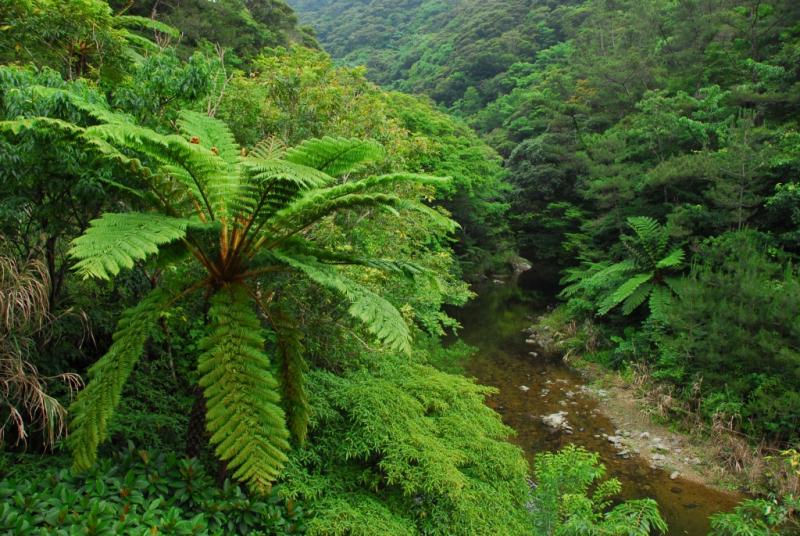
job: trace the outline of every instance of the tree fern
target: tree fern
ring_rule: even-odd
[[[668,273],[682,270],[685,254],[683,248],[678,247],[668,251],[669,234],[666,228],[650,217],[632,217],[627,220],[634,235],[620,237],[631,258],[613,264],[589,263],[580,268],[569,270],[562,281],[565,286],[560,293],[561,297],[571,299],[586,299],[593,303],[597,314],[604,316],[622,304],[623,315],[628,315],[647,302],[654,320],[662,319],[671,294]]]
[[[412,276],[423,272],[412,263],[370,258],[355,251],[345,254],[316,244],[309,230],[335,212],[377,209],[416,211],[432,225],[451,230],[454,224],[446,216],[420,202],[389,191],[399,184],[433,185],[447,179],[407,173],[367,177],[349,177],[346,183],[335,184],[342,175],[355,173],[383,157],[384,151],[376,142],[331,138],[308,140],[293,150],[258,148],[249,155],[239,149],[225,124],[196,112],[180,113],[179,134],[162,134],[129,122],[129,118],[71,97],[44,91],[46,98],[63,98],[84,119],[82,124],[36,118],[0,123],[0,127],[16,136],[45,128],[65,143],[73,143],[117,165],[121,178],[115,177],[113,184],[127,194],[142,186],[147,190],[136,195],[137,204],[150,208],[147,212],[107,214],[92,222],[85,234],[74,241],[70,253],[77,261],[75,267],[83,276],[109,279],[153,255],[162,268],[192,259],[204,269],[198,278],[192,269],[168,270],[185,289],[176,300],[202,289],[211,303],[210,320],[198,366],[208,407],[207,422],[217,454],[235,471],[234,475],[258,491],[265,491],[280,472],[288,445],[287,417],[279,404],[279,391],[284,391],[289,427],[300,441],[305,436],[309,410],[302,380],[304,365],[299,331],[289,317],[272,312],[265,317],[275,333],[280,385],[271,375],[264,344],[265,333],[249,297],[277,290],[270,275],[278,271],[289,272],[340,293],[351,316],[391,350],[410,351],[412,333],[399,311],[384,298],[341,274],[336,264],[392,271]],[[75,406],[71,444],[77,468],[91,464],[98,444],[104,439],[109,414],[118,401],[121,386],[145,344],[148,329],[158,314],[150,297],[123,318],[114,344],[93,370],[93,378]]]
[[[207,426],[217,455],[228,463],[237,479],[247,482],[253,489],[263,493],[269,490],[287,459],[285,452],[289,450],[288,435],[284,413],[279,404],[278,384],[270,372],[270,362],[264,351],[264,334],[252,300],[242,285],[232,285],[224,288],[212,298],[209,313],[208,335],[201,340],[202,353],[199,358],[198,371],[202,374],[199,383],[203,390],[207,406]]]

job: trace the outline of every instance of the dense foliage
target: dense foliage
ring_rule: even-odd
[[[531,472],[498,415],[483,404],[490,390],[434,366],[443,358],[466,357],[468,348],[442,343],[458,323],[444,311],[470,299],[464,276],[482,277],[523,253],[542,286],[565,302],[556,315],[592,330],[584,350],[608,366],[645,369],[695,415],[757,441],[787,449],[800,441],[800,189],[800,7],[793,0],[459,0],[293,0],[301,19],[313,25],[330,58],[284,0],[113,0],[11,0],[3,3],[0,33],[0,446],[10,452],[27,448],[61,464],[60,449],[72,450],[74,470],[40,472],[30,456],[3,472],[1,523],[6,531],[77,530],[77,521],[90,522],[95,533],[141,533],[476,534],[645,534],[667,530],[652,500],[616,502],[619,486],[593,455],[577,448],[537,456]],[[718,534],[769,534],[795,525],[795,496],[752,500],[711,522]],[[152,458],[142,450],[118,454],[129,442],[168,453]]]

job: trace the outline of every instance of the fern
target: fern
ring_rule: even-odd
[[[105,440],[109,422],[120,400],[122,389],[134,366],[144,352],[144,346],[150,334],[170,297],[170,294],[160,289],[155,289],[137,305],[124,313],[118,323],[113,342],[107,353],[89,369],[90,381],[70,408],[70,414],[73,416],[67,441],[73,456],[73,467],[77,470],[85,470],[92,466],[96,459],[98,445]]]
[[[137,205],[147,207],[148,212],[107,214],[94,221],[84,235],[75,240],[70,251],[77,271],[86,277],[110,278],[155,254],[160,267],[183,265],[188,269],[168,270],[189,292],[202,287],[211,298],[210,321],[198,367],[208,405],[207,422],[217,454],[235,470],[234,476],[262,492],[277,478],[288,448],[287,417],[279,403],[283,391],[289,427],[300,442],[306,435],[310,410],[303,381],[305,366],[299,327],[285,314],[266,312],[275,333],[280,384],[272,377],[264,347],[264,332],[248,295],[277,290],[269,275],[277,271],[293,271],[340,294],[349,304],[349,314],[364,324],[367,330],[394,351],[411,351],[411,333],[398,309],[375,292],[343,276],[332,264],[345,264],[415,276],[425,272],[413,263],[331,251],[315,246],[309,229],[339,211],[389,210],[416,210],[431,224],[452,231],[454,223],[441,212],[390,191],[397,185],[436,185],[448,180],[409,172],[355,179],[336,185],[334,176],[351,175],[384,158],[384,149],[375,142],[333,138],[308,140],[294,149],[262,144],[248,156],[239,149],[226,124],[197,112],[182,112],[177,125],[181,134],[163,134],[135,124],[126,116],[110,112],[102,103],[91,103],[58,90],[35,88],[28,93],[55,103],[78,123],[56,118],[30,118],[0,123],[0,129],[21,138],[31,131],[51,133],[100,159],[112,162],[120,173],[107,183],[136,198]],[[71,442],[76,468],[91,465],[123,384],[142,348],[158,311],[149,297],[122,319],[118,335],[107,356],[98,362],[88,387],[75,406],[76,431]],[[149,188],[144,194],[135,191],[132,182]],[[194,260],[203,270],[193,269],[186,259]]]
[[[285,159],[290,162],[314,168],[332,176],[337,177],[354,172],[372,163],[382,160],[385,156],[385,151],[382,145],[371,140],[336,138],[327,136],[321,139],[306,140],[299,145],[288,150],[285,155]]]
[[[629,315],[647,301],[653,320],[663,319],[671,296],[672,280],[666,273],[680,271],[686,254],[682,247],[675,248],[668,252],[669,236],[667,229],[651,217],[630,217],[627,221],[635,236],[622,236],[621,240],[631,257],[615,264],[589,263],[580,268],[569,270],[561,282],[566,285],[558,295],[572,300],[583,299],[593,304],[598,315],[603,316],[622,304],[623,315]]]
[[[263,349],[264,337],[260,322],[245,288],[240,285],[232,285],[222,289],[210,299],[208,335],[200,341],[203,352],[199,358],[198,370],[202,376],[199,381],[207,403],[207,425],[217,455],[235,470],[234,477],[247,483],[255,492],[266,493],[284,465],[289,445],[284,413],[279,404],[278,385],[271,373],[269,360]]]
[[[407,324],[396,308],[383,298],[364,287],[342,276],[333,268],[317,262],[312,258],[304,258],[276,253],[276,258],[304,274],[317,284],[338,292],[347,298],[352,303],[348,311],[351,316],[361,321],[369,331],[385,344],[396,351],[410,352],[411,346],[411,336]]]
[[[100,218],[92,221],[85,234],[74,240],[69,255],[79,260],[73,268],[85,278],[94,277],[107,280],[119,273],[122,268],[132,268],[136,260],[144,260],[147,256],[158,252],[158,246],[170,243],[185,237],[189,220],[168,217],[158,214],[134,213],[106,213]]]

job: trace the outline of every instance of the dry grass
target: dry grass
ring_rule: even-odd
[[[14,429],[17,444],[26,443],[31,431],[41,432],[45,446],[50,447],[65,433],[66,411],[56,398],[48,394],[48,387],[55,382],[63,383],[71,395],[83,386],[81,377],[73,373],[65,373],[52,376],[43,376],[27,358],[35,349],[36,337],[43,337],[54,319],[49,311],[49,290],[50,282],[46,268],[41,262],[35,261],[20,263],[8,257],[0,257],[0,372],[0,445],[4,442],[9,429]]]

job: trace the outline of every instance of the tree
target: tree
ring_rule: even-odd
[[[315,246],[311,230],[315,224],[333,213],[368,208],[417,211],[447,227],[450,221],[420,203],[383,191],[397,184],[438,184],[442,179],[402,172],[337,183],[335,178],[354,174],[382,157],[385,150],[375,142],[335,138],[314,139],[281,153],[262,145],[244,157],[225,124],[196,112],[183,112],[179,120],[182,135],[164,135],[128,122],[125,118],[65,93],[72,105],[89,113],[96,124],[84,126],[43,118],[2,122],[2,128],[17,133],[48,124],[54,132],[80,139],[104,157],[128,165],[146,191],[137,195],[142,212],[106,213],[72,244],[71,254],[77,261],[75,269],[85,277],[112,279],[123,270],[152,257],[161,276],[157,285],[140,303],[122,315],[110,351],[91,368],[90,381],[73,406],[69,443],[77,470],[93,464],[98,444],[105,439],[109,421],[127,378],[144,349],[150,330],[166,309],[193,294],[204,290],[209,309],[197,367],[207,406],[206,423],[218,456],[235,470],[234,476],[262,493],[278,475],[290,443],[287,425],[301,442],[307,426],[306,400],[302,382],[302,348],[291,329],[292,321],[281,319],[279,289],[270,286],[269,274],[289,271],[335,291],[351,303],[349,314],[363,322],[376,337],[395,350],[410,350],[410,332],[399,312],[384,299],[340,273],[333,265],[348,264],[412,274],[419,270],[412,264],[347,255]],[[264,345],[267,336],[276,338],[280,381],[275,379]],[[279,385],[283,389],[284,407],[280,405]],[[261,327],[265,318],[272,329]]]

